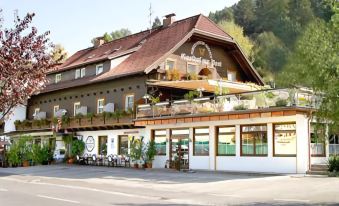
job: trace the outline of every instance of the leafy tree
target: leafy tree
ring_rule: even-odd
[[[333,123],[332,126],[333,132],[339,133],[339,69],[339,60],[338,56],[339,50],[339,36],[338,32],[339,26],[339,1],[333,7],[334,14],[329,23],[322,20],[316,20],[309,25],[301,37],[297,42],[295,51],[289,56],[288,62],[279,80],[281,85],[301,85],[311,87],[316,92],[323,95],[322,103],[320,108],[316,113],[317,118],[321,120],[326,119]]]
[[[219,11],[214,12],[216,13],[210,12],[208,17],[213,21],[216,23],[217,23],[224,20],[228,21],[232,21],[234,20],[233,9],[230,7],[225,7],[225,8]]]
[[[104,32],[103,38],[105,42],[109,42],[113,40],[112,36],[106,32],[105,34]]]
[[[226,32],[232,36],[239,45],[244,52],[247,57],[251,60],[253,60],[253,49],[254,45],[252,41],[247,37],[244,35],[242,27],[236,24],[232,21],[223,21],[217,24]]]
[[[62,45],[58,44],[56,44],[51,52],[51,56],[54,62],[57,63],[62,63],[67,59],[68,55],[67,51],[66,51]]]
[[[0,110],[2,113],[0,120],[5,118],[15,106],[25,103],[30,96],[42,89],[47,81],[45,72],[53,67],[53,62],[48,50],[52,46],[49,42],[48,36],[50,32],[46,32],[40,35],[35,27],[29,27],[35,14],[28,14],[22,19],[18,16],[16,16],[14,28],[3,29],[0,21],[0,97]]]
[[[110,34],[112,38],[112,40],[118,39],[132,34],[132,33],[129,29],[125,28],[122,28],[122,29],[111,32],[111,34]]]
[[[262,70],[270,71],[274,73],[281,71],[281,70],[285,63],[289,50],[285,47],[284,43],[271,32],[262,32],[256,39],[256,45],[254,53],[255,53],[255,59],[253,65],[258,68]]]
[[[152,29],[156,28],[162,25],[162,24],[159,18],[157,16],[154,20],[152,25]]]
[[[237,24],[242,26],[244,29],[245,34],[248,35],[252,34],[254,31],[254,23],[256,18],[255,11],[255,1],[251,0],[240,0],[234,7],[234,19]]]

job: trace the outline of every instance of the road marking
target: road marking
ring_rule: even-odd
[[[310,202],[310,200],[295,199],[275,199],[273,200],[278,201],[293,202]]]
[[[70,200],[59,198],[53,197],[42,195],[37,195],[37,197],[39,197],[49,199],[61,201],[66,202],[77,204],[78,204],[81,202]]]
[[[209,195],[217,196],[224,197],[229,197],[242,198],[242,196],[229,194],[223,194],[209,193]]]
[[[0,188],[0,192],[7,192],[9,190],[2,188]]]

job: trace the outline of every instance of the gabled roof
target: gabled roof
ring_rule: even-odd
[[[163,58],[172,53],[196,32],[204,32],[207,34],[211,34],[226,41],[232,42],[236,45],[231,36],[226,33],[208,18],[201,14],[177,21],[166,27],[161,26],[155,29],[148,30],[106,43],[96,48],[92,47],[77,52],[68,59],[54,71],[52,73],[58,72],[93,63],[115,58],[130,52],[130,56],[121,63],[111,70],[100,75],[91,77],[84,79],[73,80],[72,83],[63,82],[63,83],[48,85],[43,92],[48,92],[66,88],[88,84],[140,73],[148,73],[150,69],[153,69]],[[262,81],[259,75],[254,71],[250,73],[258,76],[257,83],[262,84]]]

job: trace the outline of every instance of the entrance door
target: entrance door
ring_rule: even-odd
[[[128,136],[126,135],[121,135],[119,136],[118,149],[118,154],[120,155],[127,156],[128,154],[128,148],[129,150],[128,143]]]
[[[171,168],[173,168],[179,170],[185,170],[189,169],[189,139],[188,135],[184,135],[180,136],[172,136],[171,139],[170,146],[171,150],[170,157],[170,162]]]
[[[99,155],[107,155],[107,136],[99,136],[98,152]]]

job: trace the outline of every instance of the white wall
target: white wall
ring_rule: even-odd
[[[86,142],[86,140],[89,136],[93,137],[95,141],[95,145],[93,151],[87,151],[87,147],[84,152],[84,153],[91,154],[98,154],[99,145],[98,144],[98,137],[101,136],[107,136],[107,155],[114,154],[114,155],[118,154],[118,137],[119,135],[138,136],[136,137],[144,136],[144,141],[146,144],[149,140],[149,136],[145,131],[144,129],[122,129],[120,130],[107,130],[87,131],[81,131],[76,133],[76,135],[82,135],[83,137],[83,141]]]
[[[271,117],[261,118],[241,119],[217,121],[201,122],[159,125],[148,125],[145,130],[149,132],[154,129],[162,129],[167,128],[168,139],[169,141],[169,128],[190,128],[190,148],[189,163],[191,169],[234,171],[251,172],[276,173],[305,173],[308,169],[309,150],[308,135],[308,120],[306,116],[300,114],[293,116]],[[244,125],[247,124],[267,124],[268,144],[268,157],[248,157],[240,155],[240,125]],[[296,122],[297,128],[297,157],[273,157],[273,123],[282,123],[284,122]],[[236,156],[215,156],[215,126],[229,125],[236,126]],[[210,126],[210,156],[193,156],[193,127]],[[169,149],[167,155],[160,158],[156,158],[153,164],[154,166],[163,168],[166,161],[169,157]],[[167,146],[169,143],[167,140]]]
[[[16,120],[20,120],[21,121],[26,119],[26,106],[22,105],[21,105],[13,108],[12,111],[9,116],[5,118],[5,125],[4,132],[6,133],[11,132],[16,130],[15,127],[14,123]]]

